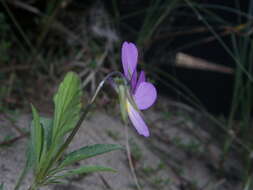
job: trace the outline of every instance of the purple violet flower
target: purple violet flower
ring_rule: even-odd
[[[152,83],[146,82],[146,79],[144,71],[141,71],[138,79],[137,70],[138,51],[136,47],[133,43],[124,42],[122,46],[122,63],[125,77],[129,80],[131,85],[129,94],[133,97],[133,101],[129,100],[130,99],[126,98],[126,107],[128,114],[129,118],[139,134],[144,136],[147,137],[150,135],[149,130],[147,126],[141,116],[141,114],[139,110],[143,110],[147,109],[153,105],[157,97],[157,93],[156,89]]]

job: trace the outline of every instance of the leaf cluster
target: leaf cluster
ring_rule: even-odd
[[[32,105],[32,111],[33,119],[31,123],[31,136],[28,147],[27,156],[27,162],[23,172],[17,184],[16,189],[18,189],[22,180],[28,171],[33,170],[34,176],[34,181],[31,186],[35,189],[41,186],[56,183],[60,183],[62,179],[74,175],[85,174],[100,171],[116,171],[110,168],[102,166],[82,166],[78,168],[72,168],[70,167],[73,163],[92,157],[121,148],[121,146],[113,144],[97,144],[84,147],[69,153],[64,156],[62,156],[70,142],[66,143],[69,139],[67,138],[69,134],[73,133],[74,129],[78,127],[78,123],[81,118],[81,110],[82,106],[81,101],[82,94],[80,78],[74,72],[69,72],[64,79],[54,97],[54,103],[55,109],[53,118],[49,118],[41,117],[35,107]]]

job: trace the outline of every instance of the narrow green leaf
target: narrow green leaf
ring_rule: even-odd
[[[0,186],[0,190],[3,190],[4,189],[4,185],[3,182]]]
[[[52,136],[53,120],[51,118],[41,117],[40,120],[41,125],[42,125],[44,134],[43,137],[43,149],[41,153],[41,164],[43,164],[45,159],[48,159],[48,154],[47,156],[48,151],[50,148],[52,141]]]
[[[115,172],[117,171],[113,169],[108,167],[100,166],[94,165],[96,166],[83,166],[77,169],[71,169],[60,175],[56,176],[54,176],[55,179],[59,179],[72,176],[74,175],[78,175],[91,173],[96,172],[105,172],[103,171],[111,172]]]
[[[123,147],[119,145],[115,144],[97,144],[93,145],[87,146],[72,152],[68,154],[62,162],[61,161],[60,167],[62,167],[73,164],[75,162],[99,155],[105,153],[115,150],[120,149],[124,148]]]
[[[53,120],[51,118],[41,117],[40,120],[40,122],[43,128],[44,132],[44,144],[46,149],[50,149],[49,148],[52,142],[52,134],[53,124]]]
[[[55,111],[54,110],[53,132],[52,140],[57,143],[61,138],[62,137],[74,127],[78,121],[80,116],[81,106],[81,95],[82,97],[81,83],[80,79],[76,73],[72,72],[68,72],[63,81],[60,85],[58,91],[54,97]]]
[[[31,129],[31,141],[33,146],[33,150],[35,154],[36,159],[36,163],[39,163],[40,159],[41,152],[43,147],[43,130],[40,122],[40,118],[38,113],[36,109],[33,105],[31,105],[33,118]]]

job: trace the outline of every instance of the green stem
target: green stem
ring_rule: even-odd
[[[124,125],[126,137],[126,147],[128,160],[131,172],[134,179],[135,184],[138,190],[142,190],[137,177],[136,174],[132,159],[131,154],[131,152],[129,144],[128,130],[127,128],[128,124],[125,122],[124,121]]]
[[[86,106],[86,107],[74,129],[73,129],[71,133],[68,137],[64,143],[60,148],[56,155],[52,158],[44,171],[43,170],[42,178],[47,175],[48,172],[53,165],[55,163],[60,159],[62,155],[73,139],[75,135],[80,128],[82,123],[87,115],[92,105],[92,102]]]
[[[90,110],[92,105],[92,102],[88,104],[84,110],[84,111],[81,116],[76,126],[72,131],[70,135],[68,137],[65,142],[61,147],[55,157],[54,160],[57,161],[60,159],[65,150],[69,145],[73,139],[77,132],[80,128],[82,123]]]

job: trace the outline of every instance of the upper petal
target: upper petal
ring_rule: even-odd
[[[148,82],[144,82],[140,83],[138,87],[137,87],[135,92],[133,96],[136,104],[137,106],[140,110],[144,110],[150,107],[155,101],[157,97],[157,93],[156,89],[153,84],[152,84]]]
[[[144,136],[147,137],[150,135],[148,128],[141,116],[139,112],[136,110],[134,108],[127,100],[127,108],[129,117],[133,125],[139,134]]]
[[[132,75],[131,80],[131,88],[132,94],[134,92],[136,87],[137,81],[137,70],[135,69]]]
[[[145,72],[143,71],[141,71],[136,85],[135,88],[137,88],[140,84],[141,83],[146,81]]]
[[[131,77],[136,68],[137,64],[138,55],[138,51],[136,47],[133,43],[124,42],[122,46],[122,58],[121,56],[124,72],[125,76],[130,80],[131,80]]]

